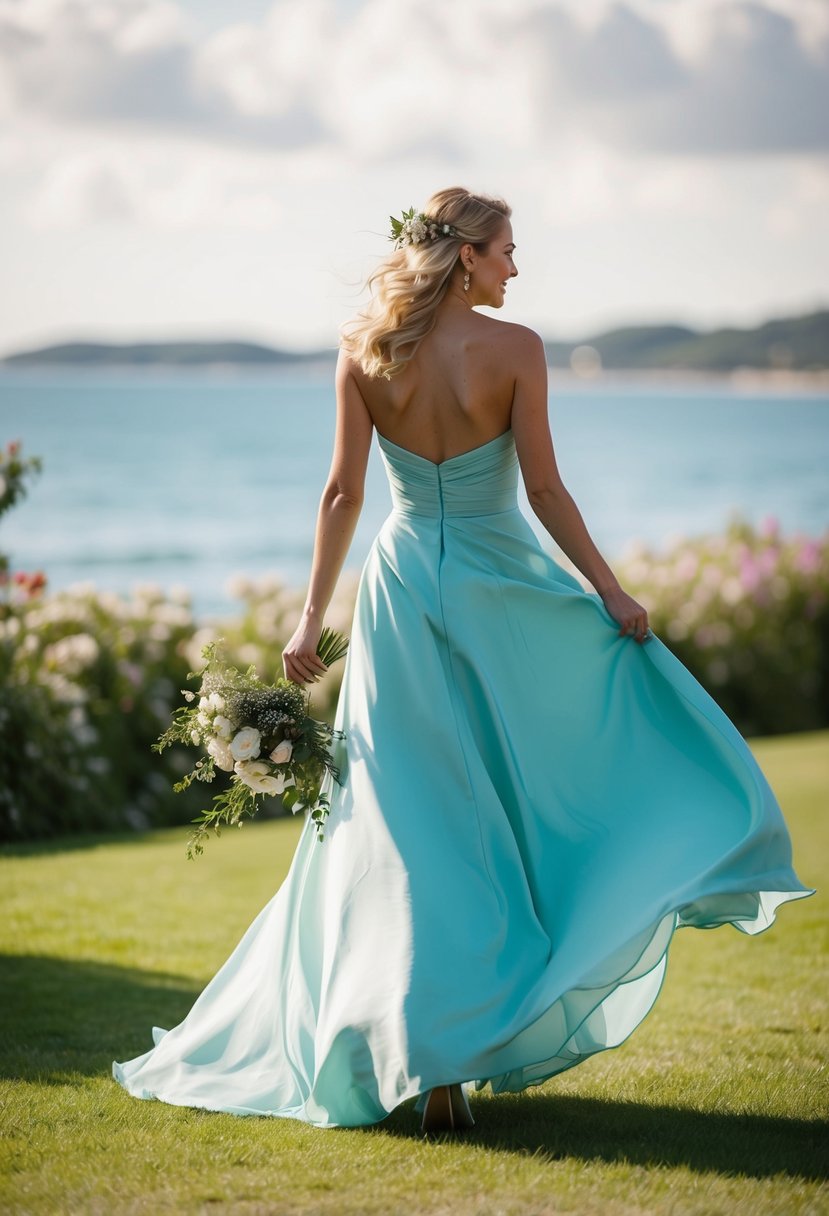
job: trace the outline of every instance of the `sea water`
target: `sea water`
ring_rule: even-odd
[[[37,370],[0,373],[0,445],[19,438],[23,454],[43,457],[43,472],[32,479],[27,497],[0,519],[0,551],[10,555],[13,569],[43,570],[53,590],[84,580],[125,594],[137,582],[188,587],[197,614],[235,614],[242,606],[231,594],[233,576],[272,576],[301,589],[308,579],[318,501],[330,463],[335,417],[333,369],[210,374],[204,371]],[[680,537],[722,530],[736,512],[757,525],[776,518],[783,531],[819,535],[829,526],[829,395],[736,391],[723,382],[687,385],[624,381],[558,385],[552,377],[549,412],[559,470],[600,550],[611,564],[638,541],[663,547]],[[364,506],[345,569],[359,570],[373,537],[391,508],[379,447],[372,442]],[[518,501],[534,529],[555,556],[562,556],[529,508],[523,488]]]

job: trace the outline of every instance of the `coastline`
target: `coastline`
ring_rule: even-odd
[[[732,392],[809,395],[829,395],[829,368],[816,370],[794,369],[767,369],[744,366],[728,370],[665,368],[594,368],[581,370],[548,364],[550,386],[576,390],[619,386],[646,385],[650,387],[723,389]],[[128,363],[104,363],[89,365],[45,363],[13,366],[0,362],[0,380],[104,380],[110,378],[147,382],[155,379],[274,380],[299,379],[306,381],[333,379],[335,359],[320,359],[267,365],[215,362],[182,365],[162,362],[139,365]]]
[[[551,387],[557,384],[572,388],[597,384],[605,389],[614,385],[646,384],[654,386],[722,388],[740,392],[768,392],[774,394],[829,394],[829,369],[814,370],[768,369],[740,367],[725,372],[703,369],[638,369],[605,368],[594,373],[575,372],[570,368],[548,366]]]

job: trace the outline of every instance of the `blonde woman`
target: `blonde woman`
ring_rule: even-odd
[[[335,725],[346,733],[323,843],[308,818],[286,880],[180,1026],[156,1033],[156,1048],[113,1070],[133,1095],[211,1109],[295,1118],[323,1127],[375,1124],[410,1098],[426,1132],[472,1127],[468,1089],[519,1092],[625,1040],[651,1009],[662,985],[671,938],[678,927],[730,924],[751,935],[770,926],[781,903],[811,894],[792,870],[791,843],[779,805],[742,736],[702,687],[649,629],[647,609],[625,592],[596,546],[557,469],[548,419],[546,365],[542,340],[532,330],[475,312],[479,306],[501,309],[517,270],[510,207],[501,200],[453,187],[392,222],[393,249],[371,276],[367,309],[344,329],[336,376],[337,414],[333,458],[320,506],[306,605],[283,655],[286,676],[305,684],[325,673],[316,645],[360,513],[368,455],[375,434],[388,475],[394,507],[371,546],[362,571]],[[589,593],[544,550],[516,504],[519,472],[532,508],[548,532],[596,590]]]

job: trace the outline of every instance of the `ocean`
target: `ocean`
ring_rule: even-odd
[[[230,590],[234,576],[273,576],[291,587],[304,588],[309,573],[317,506],[330,461],[335,409],[332,371],[312,369],[240,372],[39,369],[0,373],[0,445],[19,438],[23,454],[43,457],[43,471],[31,480],[28,495],[0,519],[0,547],[16,569],[43,570],[53,590],[83,581],[126,594],[136,582],[189,589],[197,616],[235,615],[242,607]],[[722,382],[684,384],[626,380],[558,383],[552,374],[549,410],[558,466],[594,540],[611,565],[638,540],[662,548],[680,537],[721,530],[736,511],[757,525],[773,516],[783,531],[819,535],[829,527],[829,395],[819,392],[739,391]],[[391,508],[385,474],[375,440],[372,448],[363,510],[345,568],[359,570],[372,539]],[[557,557],[559,552],[529,508],[522,488],[519,503],[537,534]]]

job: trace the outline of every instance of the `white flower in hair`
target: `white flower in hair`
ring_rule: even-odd
[[[457,233],[451,225],[447,224],[440,225],[424,213],[418,212],[412,207],[408,212],[404,211],[400,220],[390,215],[391,229],[390,239],[394,242],[394,248],[399,249],[409,245],[416,245],[428,240],[434,240],[444,236],[456,237]]]

